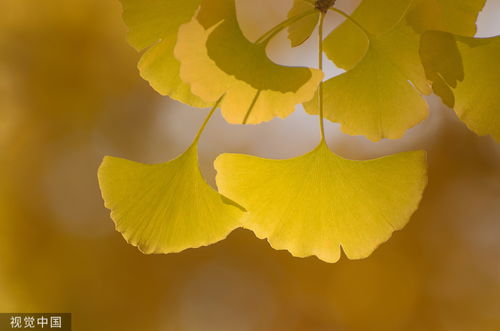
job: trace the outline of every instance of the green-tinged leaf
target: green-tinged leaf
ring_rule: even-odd
[[[350,69],[360,61],[368,48],[369,42],[366,36],[360,28],[356,26],[350,21],[346,20],[338,27],[330,33],[324,41],[324,50],[327,55],[338,67],[346,70]],[[400,21],[410,4],[411,0],[363,0],[351,16],[355,20],[365,28],[371,35],[378,36],[389,31]]]
[[[324,116],[332,121],[340,123],[343,132],[352,135],[365,135],[369,140],[377,141],[383,138],[397,139],[404,135],[406,131],[426,118],[428,114],[428,108],[427,104],[420,94],[429,94],[430,90],[418,54],[418,36],[409,26],[402,22],[389,32],[371,40],[369,48],[361,61],[351,70],[327,80],[324,85]],[[318,102],[314,99],[304,105],[306,109],[310,114],[319,114]]]
[[[190,92],[189,86],[182,81],[179,76],[179,63],[172,54],[177,38],[177,33],[179,26],[189,21],[195,14],[202,0],[121,0],[124,9],[123,18],[129,29],[128,39],[130,44],[139,51],[149,48],[142,57],[138,66],[142,77],[149,82],[154,89],[163,95],[167,95],[172,98],[195,107],[208,107],[205,102]]]
[[[407,20],[410,25],[415,28],[417,32],[421,33],[428,30],[438,30],[466,36],[474,36],[476,32],[476,21],[479,13],[484,7],[486,0],[416,0],[415,5],[409,13]]]
[[[296,158],[284,160],[270,160],[247,155],[225,154],[218,157],[215,163],[217,171],[217,185],[222,193],[242,204],[249,212],[242,218],[243,226],[251,230],[260,238],[266,238],[274,249],[287,249],[293,256],[302,257],[313,255],[327,262],[336,262],[340,256],[342,247],[347,256],[353,260],[368,257],[376,247],[387,240],[395,230],[403,228],[418,205],[427,182],[425,152],[419,151],[402,153],[377,159],[365,161],[348,160],[336,155],[329,150],[323,141],[318,147],[308,154]]]
[[[226,7],[226,14],[222,22],[211,26],[205,22],[213,23],[218,21],[207,16],[203,11],[199,14],[200,20],[194,19],[180,28],[178,42],[174,53],[181,63],[181,78],[189,84],[193,93],[208,101],[214,101],[226,94],[221,106],[223,117],[230,123],[242,123],[246,118],[246,123],[255,124],[277,117],[284,118],[293,112],[296,104],[311,100],[323,76],[321,71],[307,68],[282,66],[272,62],[266,55],[265,47],[267,43],[259,44],[252,43],[245,38],[238,25],[234,5],[234,1],[222,0],[233,8],[230,12]]]
[[[436,95],[440,96],[444,103],[450,107],[454,107],[455,102],[455,98],[451,87],[456,88],[458,81],[463,81],[464,77],[462,58],[457,46],[454,36],[446,32],[434,31],[428,31],[422,34],[419,51],[422,63],[425,70],[426,76],[432,83],[432,87],[433,91]]]
[[[291,42],[292,47],[296,47],[300,45],[306,41],[310,37],[317,25],[319,21],[320,15],[320,11],[318,11],[314,15],[307,16],[296,22],[291,25],[288,29],[288,37]],[[293,6],[288,15],[289,18],[299,15],[310,10],[314,8],[314,1],[308,0],[294,0]]]
[[[198,167],[197,147],[194,145],[176,159],[162,164],[148,165],[113,157],[106,157],[100,167],[98,174],[99,182],[106,208],[111,209],[111,216],[118,230],[130,244],[137,246],[143,253],[170,253],[211,244],[223,239],[233,230],[239,226],[239,219],[243,213],[241,208],[218,193],[204,181]]]

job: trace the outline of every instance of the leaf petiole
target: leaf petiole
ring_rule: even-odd
[[[248,109],[242,122],[243,125],[247,123],[249,117],[259,97],[262,90],[258,90],[254,98],[253,99],[251,104]]]
[[[292,17],[280,23],[265,33],[259,38],[253,43],[260,45],[268,42],[275,36],[283,30],[288,27],[292,24],[304,18],[317,12],[316,8],[306,11],[305,12]]]
[[[225,94],[218,99],[214,105],[205,119],[203,123],[195,137],[192,144],[193,145],[197,144],[200,138],[200,137],[209,121],[213,115],[218,106],[219,106],[225,95]]]
[[[319,36],[318,49],[318,60],[319,70],[323,71],[323,29],[324,25],[325,13],[322,12],[320,18],[318,32]],[[321,134],[321,141],[325,141],[324,123],[323,100],[323,81],[321,81],[319,85],[318,101],[319,105],[320,128]]]
[[[292,24],[301,19],[313,14],[317,12],[317,9],[312,9],[300,14],[292,17],[280,23],[265,33],[259,38],[255,42],[255,44],[261,45],[266,43],[283,30]],[[219,98],[210,111],[201,127],[200,128],[192,144],[196,144],[199,140],[208,122],[221,102],[225,95],[224,95]],[[258,90],[251,104],[248,109],[242,122],[242,124],[246,124],[251,113],[260,95],[261,91],[262,90]],[[322,30],[323,23],[324,19],[324,13],[321,16],[320,26],[321,26],[320,30]]]

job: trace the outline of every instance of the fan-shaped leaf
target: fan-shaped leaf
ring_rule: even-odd
[[[206,21],[217,22],[217,20],[207,19],[203,9],[200,15],[200,20],[195,19],[179,28],[179,38],[175,51],[176,56],[181,63],[181,78],[190,85],[193,93],[208,101],[215,101],[224,94],[226,95],[221,106],[222,114],[229,123],[240,123],[244,122],[254,124],[270,120],[274,117],[285,117],[292,113],[296,104],[310,100],[313,96],[323,76],[322,72],[314,69],[295,67],[287,67],[276,64],[267,58],[265,51],[266,43],[260,44],[252,43],[246,39],[239,28],[234,7],[234,1],[223,0],[233,9],[226,9],[222,22],[209,27]]]
[[[350,259],[366,258],[380,244],[386,241],[394,231],[402,228],[416,209],[426,184],[426,170],[425,153],[420,151],[404,153],[367,161],[346,160],[332,153],[323,141],[315,150],[301,157],[285,160],[270,160],[247,155],[225,154],[218,157],[215,163],[217,171],[217,185],[222,193],[240,202],[249,212],[243,217],[243,226],[250,229],[260,238],[267,238],[273,248],[289,250],[294,256],[303,257],[314,255],[327,262],[335,262],[340,258],[340,245]]]
[[[174,160],[162,164],[148,165],[113,157],[106,157],[100,167],[98,174],[99,182],[106,207],[111,210],[111,216],[118,230],[130,244],[138,247],[143,253],[170,253],[211,244],[224,239],[231,231],[239,226],[239,221],[242,211],[238,206],[219,194],[204,181],[198,167],[197,148],[195,144],[183,154]]]
[[[152,87],[160,93],[195,107],[207,107],[208,105],[198,97],[191,93],[188,86],[179,78],[179,63],[172,54],[177,38],[177,32],[180,25],[189,21],[194,15],[202,0],[121,0],[124,9],[123,18],[129,29],[128,39],[130,44],[139,51],[149,48],[142,57],[138,66],[142,77],[150,83]]]
[[[428,106],[419,93],[429,94],[430,90],[418,54],[418,36],[409,26],[402,22],[389,32],[372,39],[368,50],[363,58],[355,67],[343,74],[334,77],[326,81],[324,85],[324,116],[332,121],[341,123],[343,132],[353,135],[364,135],[371,140],[375,141],[385,138],[396,139],[401,137],[407,130],[427,117],[428,113]],[[304,105],[310,114],[319,114],[317,103],[314,99]]]

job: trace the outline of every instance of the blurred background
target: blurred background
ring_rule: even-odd
[[[433,111],[429,119],[407,133],[403,140],[372,143],[361,137],[343,136],[336,124],[327,124],[329,147],[347,158],[364,159],[406,150],[425,149],[429,154],[429,184],[420,208],[406,228],[395,235],[366,260],[326,264],[314,258],[298,259],[283,251],[276,251],[248,231],[236,230],[226,240],[211,246],[170,255],[146,256],[125,242],[115,230],[101,199],[96,176],[97,167],[105,154],[147,163],[165,162],[187,148],[208,110],[191,109],[157,94],[139,77],[136,67],[139,55],[126,44],[126,28],[122,22],[119,0],[0,0],[0,312],[72,312],[74,330],[120,331],[393,331],[405,330],[500,331],[500,144],[470,132],[435,96],[428,99]],[[315,146],[319,138],[317,117],[307,116],[300,107],[291,117],[256,126],[229,126],[218,113],[210,123],[200,142],[202,170],[209,183],[214,184],[213,159],[222,152],[237,152],[275,158],[299,156]],[[246,35],[254,38],[285,17],[292,0],[239,0],[238,13]],[[281,63],[315,65],[315,38],[298,49],[291,50],[283,33],[271,45],[270,56]],[[490,0],[479,20],[479,36],[500,34],[500,0]],[[359,1],[339,0],[339,7],[351,13]],[[342,21],[332,13],[328,21],[329,30]],[[340,72],[329,63],[328,74]]]

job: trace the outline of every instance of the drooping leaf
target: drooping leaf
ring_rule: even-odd
[[[179,76],[179,62],[175,59],[173,52],[177,39],[177,34],[179,26],[189,21],[194,15],[202,0],[121,0],[124,9],[123,18],[129,29],[128,39],[130,44],[138,51],[146,50],[141,59],[138,66],[142,77],[149,82],[154,89],[163,95],[167,95],[174,99],[195,107],[208,107],[205,102],[190,92],[189,86],[182,81]]]
[[[291,42],[292,47],[296,47],[300,45],[306,41],[310,37],[319,21],[320,15],[320,11],[317,11],[315,14],[305,17],[298,21],[293,23],[288,29],[288,37]],[[314,8],[314,1],[310,0],[294,0],[293,6],[289,12],[288,17],[290,18],[308,11]]]
[[[416,0],[415,4],[408,15],[407,21],[417,32],[422,33],[428,30],[438,30],[466,36],[474,36],[476,32],[476,21],[479,13],[484,7],[486,0]]]
[[[242,204],[249,212],[242,218],[243,226],[251,230],[260,238],[266,238],[274,249],[287,249],[293,256],[302,257],[314,255],[327,262],[336,262],[340,256],[340,245],[349,258],[356,259],[367,257],[380,244],[388,240],[393,231],[401,229],[406,224],[418,205],[426,184],[426,169],[425,152],[419,151],[402,153],[377,159],[365,161],[348,160],[336,155],[329,150],[323,141],[318,147],[308,154],[296,158],[284,160],[271,160],[247,155],[225,154],[218,157],[215,163],[217,171],[217,185],[222,193]]]
[[[137,246],[143,253],[170,253],[212,244],[223,239],[233,230],[239,226],[239,219],[243,213],[241,208],[218,193],[204,181],[198,167],[197,146],[193,145],[179,157],[166,163],[151,165],[143,164],[115,157],[106,157],[99,168],[98,175],[101,192],[107,208],[111,210],[111,216],[118,230],[130,244]]]
[[[324,85],[324,116],[332,121],[340,123],[343,132],[352,135],[363,135],[374,142],[384,138],[398,139],[410,128],[417,124],[428,116],[428,106],[420,94],[429,94],[430,90],[418,53],[418,46],[419,36],[405,23],[401,22],[390,31],[379,36],[371,38],[369,47],[361,61],[348,71],[326,81]],[[304,104],[306,109],[311,115],[320,113],[315,99]]]
[[[422,35],[420,53],[428,78],[432,81],[434,92],[441,97],[444,103],[454,108],[459,118],[472,130],[481,135],[491,135],[500,142],[500,69],[498,65],[500,57],[500,36],[489,38],[476,38],[457,36],[445,32],[435,31],[428,31]]]
[[[181,63],[181,78],[189,84],[193,93],[208,101],[214,101],[226,94],[221,106],[223,117],[230,123],[243,123],[256,124],[277,117],[284,118],[293,112],[296,104],[311,100],[323,76],[321,71],[313,69],[298,67],[286,67],[272,62],[266,55],[266,43],[259,44],[248,41],[242,33],[237,22],[234,4],[234,0],[218,0],[226,4],[222,21],[212,18],[202,9],[198,19],[194,19],[180,28],[178,42],[174,53]]]

